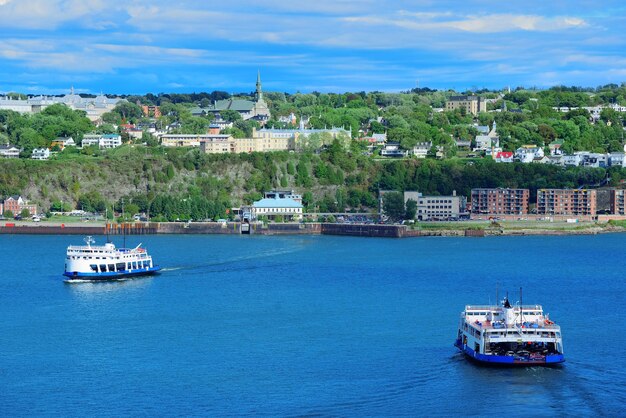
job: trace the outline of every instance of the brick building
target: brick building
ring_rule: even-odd
[[[24,199],[20,196],[11,196],[4,200],[2,206],[2,215],[7,211],[11,211],[15,215],[19,215],[23,209],[27,209],[31,215],[37,215],[37,205],[33,204],[30,204]]]
[[[626,190],[622,189],[612,189],[610,192],[610,213],[616,215],[626,215]]]
[[[529,196],[530,194],[528,189],[481,188],[471,189],[471,206],[473,215],[524,215],[528,214],[529,204]]]
[[[587,215],[592,216],[596,214],[597,202],[596,190],[580,189],[539,189],[537,192],[537,215]]]

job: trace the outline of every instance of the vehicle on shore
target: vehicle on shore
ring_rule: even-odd
[[[502,306],[486,305],[467,305],[461,315],[456,340],[454,344],[466,357],[481,364],[512,366],[547,366],[554,365],[564,362],[563,346],[560,326],[551,321],[540,305],[520,305],[512,306],[507,297],[502,301]]]
[[[140,244],[134,248],[116,248],[114,244],[109,242],[101,246],[91,245],[96,242],[89,235],[85,240],[86,245],[80,246],[74,246],[70,245],[67,249],[64,276],[68,277],[67,281],[84,281],[117,280],[129,277],[156,274],[161,268],[154,264],[152,258]]]

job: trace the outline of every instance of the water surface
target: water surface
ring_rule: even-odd
[[[165,269],[160,276],[114,283],[63,284],[63,257],[67,244],[80,243],[80,236],[0,236],[0,416],[48,415],[79,416],[161,415],[178,416],[252,415],[393,416],[507,415],[512,416],[623,415],[626,399],[626,362],[622,353],[626,342],[625,288],[624,277],[626,234],[600,236],[378,239],[317,236],[270,237],[250,236],[130,236],[129,246],[142,242]],[[459,314],[465,304],[494,303],[496,282],[516,300],[518,287],[524,287],[524,303],[539,303],[562,326],[567,362],[563,367],[514,369],[483,368],[467,362],[453,346]]]

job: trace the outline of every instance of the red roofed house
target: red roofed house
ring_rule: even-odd
[[[497,152],[495,156],[495,160],[496,162],[509,163],[513,163],[514,153],[510,151],[500,151],[502,152]]]

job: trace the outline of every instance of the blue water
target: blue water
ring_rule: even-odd
[[[81,242],[81,237],[0,236],[0,416],[216,416],[233,415],[296,416],[587,416],[623,416],[626,405],[626,328],[625,299],[626,234],[600,236],[459,238],[370,239],[343,237],[179,236],[131,236],[129,244],[143,243],[165,269],[160,276],[115,283],[63,284],[63,255],[68,244]],[[494,303],[496,283],[516,296],[519,285],[524,287],[524,304],[539,303],[562,326],[567,362],[562,368],[486,369],[466,361],[453,346],[459,314],[465,304]]]

